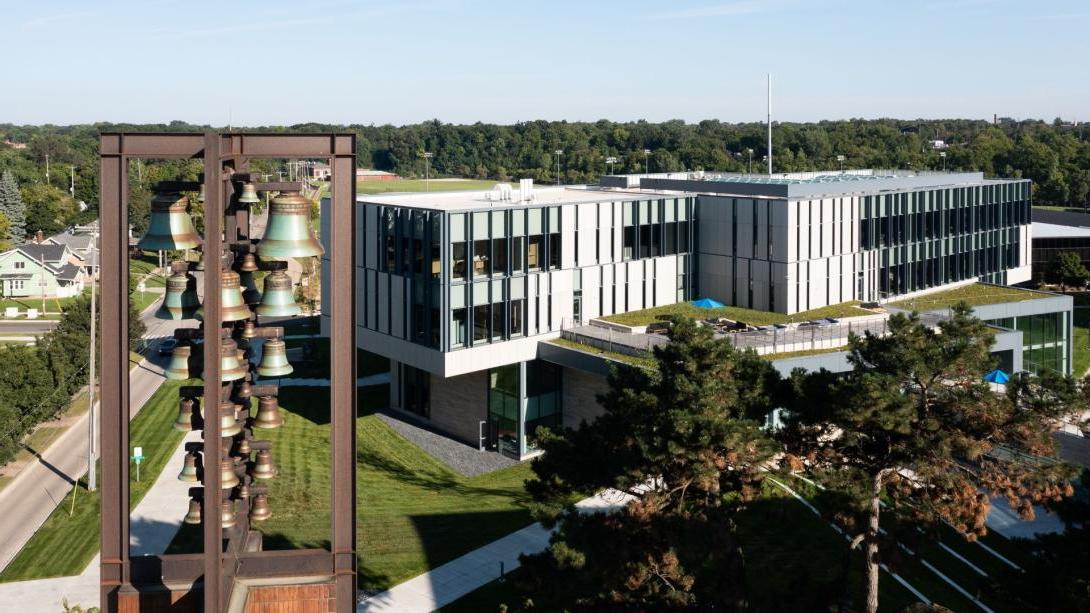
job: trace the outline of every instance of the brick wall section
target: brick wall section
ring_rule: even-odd
[[[479,421],[487,419],[487,370],[447,378],[431,375],[430,416],[434,425],[456,438],[476,447],[479,440]]]
[[[334,589],[332,584],[308,584],[306,585],[271,586],[253,586],[248,589],[245,613],[327,613],[335,611]]]
[[[565,368],[562,375],[563,395],[563,423],[565,427],[577,428],[582,420],[591,422],[604,411],[596,399],[597,394],[603,394],[609,389],[605,378],[599,375],[587,373],[576,369]]]

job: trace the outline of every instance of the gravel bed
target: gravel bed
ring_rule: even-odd
[[[377,416],[405,438],[454,471],[466,477],[473,477],[514,465],[518,462],[492,451],[482,451],[440,433],[432,426],[405,414],[382,411]]]

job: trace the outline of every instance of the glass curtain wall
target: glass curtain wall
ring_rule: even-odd
[[[519,403],[520,399],[519,380],[519,370],[520,364],[516,364],[490,369],[488,379],[489,383],[488,396],[488,435],[489,447],[504,455],[518,459],[520,455],[518,435]]]
[[[1069,325],[1069,311],[1058,312],[992,320],[988,322],[1001,327],[1023,332],[1023,369],[1038,375],[1047,369],[1060,374],[1066,374],[1070,372],[1068,361],[1070,342],[1068,335]]]

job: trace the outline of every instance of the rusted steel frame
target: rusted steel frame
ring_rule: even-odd
[[[105,611],[116,611],[118,607],[118,591],[129,579],[129,464],[128,459],[129,431],[129,410],[128,331],[128,225],[127,196],[128,186],[127,159],[123,154],[124,142],[120,136],[102,136],[99,147],[105,152],[100,157],[101,286],[102,290],[101,334],[102,360],[100,407],[101,465],[101,529],[100,588],[101,607]]]
[[[331,324],[330,337],[331,399],[332,529],[331,547],[334,557],[336,610],[341,613],[355,612],[356,577],[356,481],[355,468],[357,396],[356,389],[355,303],[356,299],[355,267],[355,138],[346,140],[334,139],[335,154],[331,161],[331,205],[327,208],[330,213],[330,278],[324,281],[329,285]]]
[[[222,584],[222,531],[220,519],[222,492],[219,462],[222,455],[221,426],[218,416],[218,403],[207,402],[204,413],[210,418],[204,420],[204,489],[202,515],[204,566],[204,610],[209,612],[222,610],[223,597]],[[219,136],[211,133],[204,136],[205,217],[205,233],[202,257],[205,265],[203,306],[205,326],[219,331],[221,319],[221,279],[224,215],[224,184]],[[221,380],[221,335],[205,333],[203,366],[204,395],[206,399],[220,398],[223,387]]]

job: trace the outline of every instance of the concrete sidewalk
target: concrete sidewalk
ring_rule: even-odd
[[[357,606],[357,613],[395,612],[400,613],[428,613],[444,606],[498,578],[502,564],[506,573],[519,568],[519,555],[539,552],[547,548],[552,532],[538,522],[475,550],[432,570],[366,599]],[[609,512],[623,507],[633,497],[615,490],[608,490],[575,504],[581,512]]]

